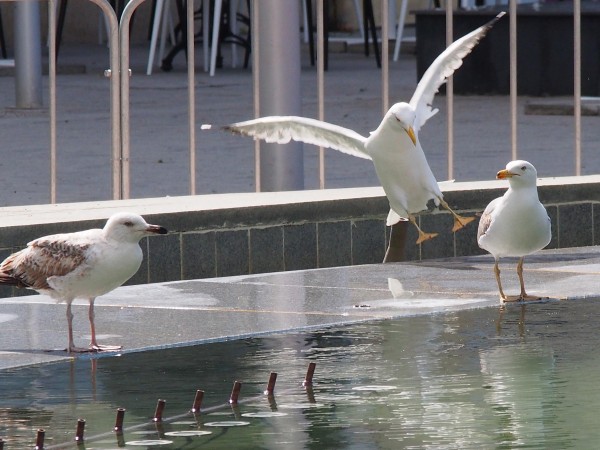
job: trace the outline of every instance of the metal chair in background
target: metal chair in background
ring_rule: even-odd
[[[2,18],[2,12],[0,7],[0,49],[1,55],[3,59],[7,59],[7,55],[6,44],[5,40],[3,23]]]

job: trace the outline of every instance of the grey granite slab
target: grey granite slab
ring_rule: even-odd
[[[491,256],[484,255],[401,263],[365,265],[160,283],[122,287],[96,300],[97,329],[100,343],[124,345],[120,353],[145,351],[267,334],[311,329],[356,322],[442,312],[467,308],[498,307],[499,303]],[[0,369],[72,358],[62,350],[66,345],[66,329],[65,306],[41,294],[0,299]],[[600,297],[597,279],[600,269],[600,250],[597,246],[573,249],[542,251],[525,259],[525,282],[529,293],[559,299],[582,299]],[[74,326],[76,345],[86,345],[89,338],[86,301],[76,300],[73,310],[75,315]],[[515,257],[501,260],[503,283],[507,294],[518,293]]]

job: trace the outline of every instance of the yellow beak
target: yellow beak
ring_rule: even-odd
[[[512,173],[505,169],[503,169],[498,172],[496,176],[497,179],[505,179],[510,178],[514,176]]]
[[[417,141],[416,136],[412,127],[409,127],[406,131],[414,145],[416,146]]]

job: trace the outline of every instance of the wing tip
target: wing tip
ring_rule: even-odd
[[[499,20],[506,15],[506,11],[502,11],[499,13],[492,19],[484,25],[484,27],[486,30],[486,31],[493,27],[498,20]]]
[[[221,127],[221,130],[229,132],[235,134],[239,135],[243,135],[244,133],[240,130],[242,129],[238,128],[235,124],[229,124],[231,125],[226,125]]]

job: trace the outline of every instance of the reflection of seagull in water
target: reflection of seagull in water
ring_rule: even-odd
[[[418,138],[419,129],[439,110],[432,108],[433,99],[439,88],[454,71],[462,65],[462,60],[504,13],[500,13],[497,17],[456,41],[437,57],[422,77],[409,103],[396,103],[389,109],[378,128],[367,138],[350,129],[313,119],[293,116],[271,116],[232,124],[224,128],[228,131],[261,139],[271,143],[287,143],[292,140],[334,149],[358,157],[372,160],[379,179],[392,208],[387,219],[387,225],[393,225],[407,217],[417,228],[419,235],[417,243],[433,238],[438,234],[423,232],[417,224],[414,214],[427,209],[427,204],[430,200],[450,211],[454,218],[453,231],[457,231],[475,218],[462,217],[455,213],[443,199],[443,195],[425,157]]]
[[[525,290],[523,278],[523,261],[525,256],[538,251],[547,246],[551,239],[551,224],[546,210],[539,200],[536,183],[537,179],[537,172],[534,166],[527,161],[517,160],[508,163],[505,170],[498,171],[497,178],[509,180],[509,188],[503,196],[495,199],[487,206],[482,215],[478,228],[477,239],[479,246],[492,254],[495,260],[494,269],[501,301],[539,300],[540,297],[528,295]],[[502,288],[500,276],[499,259],[505,256],[519,257],[517,269],[521,289],[520,296],[506,296]]]
[[[406,291],[403,286],[400,280],[393,278],[388,278],[388,287],[394,299],[403,299],[413,297],[414,293],[411,291]]]
[[[103,229],[93,229],[72,233],[59,234],[42,237],[30,242],[26,248],[7,257],[0,265],[0,284],[29,288],[67,303],[68,341],[68,352],[78,352],[108,350],[119,350],[120,346],[102,346],[97,343],[94,319],[94,302],[96,297],[107,293],[120,286],[135,274],[141,265],[143,254],[138,242],[144,237],[155,234],[166,234],[168,230],[156,225],[150,225],[140,216],[128,213],[118,213],[109,218]],[[75,298],[86,298],[89,302],[89,318],[91,329],[91,342],[88,349],[74,347],[73,337],[71,304]]]

